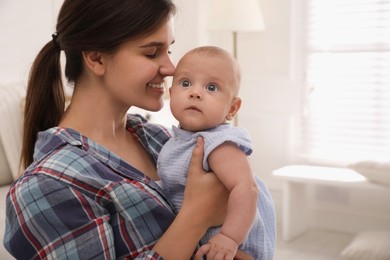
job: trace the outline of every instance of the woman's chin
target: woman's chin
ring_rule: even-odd
[[[153,112],[157,112],[161,110],[163,108],[164,104],[163,100],[161,99],[160,101],[155,103],[156,104],[151,104],[151,105],[143,109]]]

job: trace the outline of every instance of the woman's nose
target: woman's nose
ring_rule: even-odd
[[[166,76],[172,76],[174,74],[175,68],[175,67],[170,56],[167,56],[166,60],[165,58],[162,65],[160,68],[160,71],[161,75]]]

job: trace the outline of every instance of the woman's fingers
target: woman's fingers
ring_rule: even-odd
[[[228,192],[224,185],[220,181],[214,173],[210,172],[206,173],[203,169],[203,161],[204,147],[203,138],[199,137],[195,146],[190,164],[186,186],[185,195],[198,200],[198,204],[193,206],[199,207],[197,212],[199,213],[208,214],[208,216],[210,226],[214,226],[221,225],[225,219],[227,208]]]
[[[189,167],[189,172],[188,174],[189,178],[194,176],[191,175],[201,174],[205,173],[202,166],[203,165],[204,147],[204,143],[203,138],[199,137],[198,136],[197,141],[192,153],[192,156]]]
[[[240,250],[237,250],[236,254],[234,258],[234,260],[254,260],[254,257]]]

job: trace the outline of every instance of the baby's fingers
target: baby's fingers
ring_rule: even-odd
[[[205,244],[201,246],[198,250],[195,256],[195,260],[202,260],[202,257],[208,253],[210,249],[210,245],[209,244]]]

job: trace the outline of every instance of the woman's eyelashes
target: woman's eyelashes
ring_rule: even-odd
[[[154,54],[145,54],[146,57],[150,58],[154,59],[152,58],[156,58],[156,53],[152,53]]]
[[[161,52],[162,54],[163,50],[155,49],[155,50],[145,54],[145,56],[152,59],[157,58],[160,54]],[[167,49],[167,54],[170,55],[171,55],[172,51],[168,50]]]

